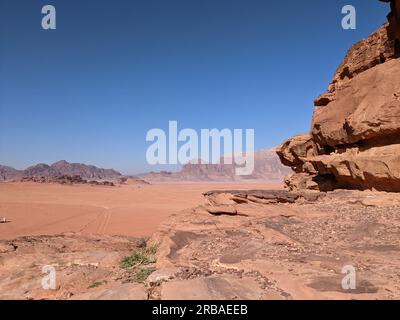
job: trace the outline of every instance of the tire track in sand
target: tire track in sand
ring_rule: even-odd
[[[108,226],[111,219],[112,213],[112,211],[109,207],[105,206],[101,207],[104,209],[105,209],[102,220],[99,225],[96,231],[97,234],[104,234]]]
[[[96,228],[96,226],[94,226],[94,231],[93,231],[89,233],[97,234],[103,234],[105,231],[108,225],[111,218],[111,209],[107,206],[93,206],[102,209],[103,212],[101,212],[93,219],[84,225],[79,231],[80,232],[85,232],[86,228],[87,230],[91,225],[95,225],[98,224]],[[89,232],[89,230],[86,231],[87,232]]]

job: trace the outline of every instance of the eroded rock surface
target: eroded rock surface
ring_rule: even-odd
[[[166,277],[159,277],[158,285],[153,283],[152,298],[171,299],[398,299],[400,295],[400,281],[396,275],[400,264],[399,238],[400,222],[400,194],[339,190],[322,194],[317,192],[297,193],[257,190],[248,191],[213,191],[205,194],[207,205],[230,205],[236,208],[238,215],[215,215],[208,212],[207,207],[198,207],[175,215],[168,220],[153,237],[152,241],[160,245],[157,263],[158,272],[165,270]],[[356,269],[357,281],[355,290],[345,290],[342,286],[342,268],[350,265]],[[267,204],[252,199],[268,199]]]
[[[284,181],[290,190],[309,189],[326,191],[339,188],[360,189],[372,189],[400,192],[400,59],[399,14],[400,0],[391,1],[392,12],[388,17],[388,22],[366,39],[354,45],[349,51],[336,72],[327,92],[316,99],[310,134],[296,136],[283,143],[277,152],[283,164],[290,166],[296,172]]]
[[[119,266],[122,257],[128,254],[138,246],[138,240],[129,237],[107,236],[84,236],[76,234],[64,234],[60,235],[23,237],[12,240],[0,240],[0,299],[143,299],[147,299],[147,293],[144,287],[137,283],[130,283],[124,286],[123,282],[130,282],[131,275]],[[42,270],[46,266],[52,266],[56,273],[56,288],[44,289],[41,281],[48,274]]]

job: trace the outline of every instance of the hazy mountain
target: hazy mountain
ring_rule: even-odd
[[[221,159],[221,164],[202,164],[190,163],[183,165],[181,170],[178,172],[168,172],[164,171],[160,172],[153,172],[141,175],[140,177],[148,181],[215,181],[235,181],[252,180],[275,181],[282,181],[286,175],[292,172],[291,169],[282,165],[274,149],[256,151],[254,155],[255,165],[253,174],[248,176],[237,176],[235,173],[235,167],[231,164],[223,164]]]
[[[11,167],[5,166],[0,165],[0,181],[3,180],[9,180],[14,179],[20,177],[22,177],[22,171],[18,170],[15,169]]]
[[[73,176],[77,175],[84,179],[110,179],[120,177],[121,173],[112,169],[105,169],[96,167],[96,166],[77,163],[70,163],[64,160],[49,165],[41,163],[30,167],[24,170],[17,170],[13,168],[4,166],[0,166],[0,180],[10,180],[25,177],[35,177],[39,176],[50,177],[55,177],[63,175]]]

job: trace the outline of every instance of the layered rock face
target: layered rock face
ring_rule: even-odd
[[[183,165],[181,170],[178,172],[153,172],[139,176],[149,182],[170,181],[238,181],[255,180],[273,182],[279,182],[283,181],[284,177],[291,172],[290,168],[285,167],[279,160],[274,149],[267,149],[265,150],[259,150],[254,153],[254,170],[252,174],[247,176],[239,176],[235,174],[235,166],[232,164],[225,164],[222,157],[219,164],[206,164],[190,163]]]
[[[327,92],[315,100],[315,107],[310,134],[300,135],[286,141],[277,152],[283,164],[291,166],[295,173],[285,181],[290,190],[311,189],[326,191],[338,188],[359,189],[371,189],[400,192],[400,35],[400,21],[399,16],[400,0],[391,1],[392,12],[388,17],[389,21],[369,37],[354,45],[347,54],[343,62],[337,70]]]

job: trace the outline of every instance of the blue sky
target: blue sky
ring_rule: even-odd
[[[331,0],[284,1],[278,0],[117,0],[110,1],[80,0],[0,0],[0,163],[20,168],[40,162],[51,163],[61,159],[117,169],[125,173],[136,173],[157,169],[146,165],[145,153],[149,144],[145,140],[146,132],[153,128],[167,129],[169,120],[177,120],[179,128],[219,128],[255,128],[255,149],[274,147],[294,134],[307,132],[310,126],[314,98],[325,91],[335,70],[352,44],[368,35],[383,23],[389,10],[388,6],[375,0]],[[357,8],[357,30],[346,31],[341,28],[341,8],[348,3]],[[46,4],[54,5],[57,11],[57,30],[47,31],[41,28],[41,7]]]

